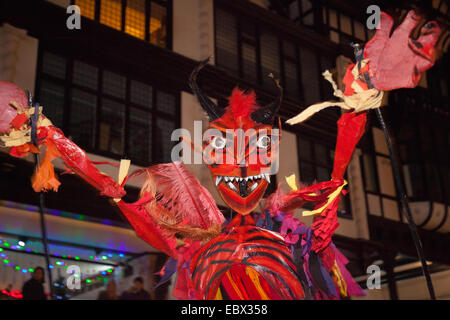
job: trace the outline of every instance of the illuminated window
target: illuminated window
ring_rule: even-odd
[[[156,45],[164,48],[168,46],[168,30],[169,22],[167,21],[172,2],[168,0],[75,0],[74,4],[79,6],[83,16],[120,31],[123,31],[128,34],[139,39],[149,41]]]
[[[151,17],[150,18],[150,42],[157,45],[162,47],[166,47],[166,35],[167,25],[166,27],[167,19],[167,9],[163,6],[152,2],[150,12]]]
[[[122,5],[120,0],[101,0],[100,13],[100,23],[101,23],[118,30],[121,30],[121,21]]]
[[[145,39],[145,0],[128,0],[127,3],[125,21],[125,32],[131,35],[140,39]]]
[[[90,19],[94,19],[95,17],[95,0],[76,0],[74,4],[80,7],[81,15],[86,17]]]

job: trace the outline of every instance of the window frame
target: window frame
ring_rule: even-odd
[[[356,37],[356,31],[355,22],[362,22],[355,19],[350,15],[346,15],[350,20],[352,33],[350,34],[346,33],[341,30],[341,15],[345,15],[339,8],[324,6],[322,6],[322,10],[326,10],[326,18],[323,22],[327,34],[331,42],[330,34],[332,31],[337,33],[339,37],[339,44],[346,43],[342,40],[344,35],[350,42],[360,43],[361,42],[366,42],[369,40],[369,36],[367,28],[364,28],[364,33],[365,39],[360,39]],[[330,10],[334,10],[336,13],[337,24],[338,24],[337,28],[330,26]]]
[[[231,74],[232,77],[240,78],[244,82],[246,82],[256,89],[267,91],[275,91],[275,87],[269,90],[264,83],[263,77],[268,76],[263,74],[261,58],[261,35],[267,29],[271,34],[277,38],[278,46],[279,72],[278,77],[282,86],[286,88],[285,60],[295,64],[298,83],[297,85],[299,92],[291,94],[285,90],[284,99],[293,101],[294,103],[303,105],[305,104],[304,95],[304,87],[301,74],[302,64],[300,56],[300,47],[305,50],[310,50],[316,58],[319,76],[322,72],[322,62],[323,58],[335,60],[335,55],[323,53],[319,47],[315,48],[308,44],[303,43],[294,38],[285,35],[277,29],[269,28],[265,27],[262,22],[249,17],[242,13],[233,11],[229,8],[219,2],[214,2],[214,45],[215,67],[226,72],[228,75],[232,72],[227,66],[221,65],[217,58],[219,56],[217,51],[218,49],[217,25],[216,23],[219,10],[231,15],[236,19],[237,58],[238,62],[237,69],[237,74]],[[254,45],[256,52],[256,63],[257,73],[255,82],[250,81],[244,77],[242,49],[242,43],[249,43],[243,39],[241,27],[241,21],[247,21],[255,26],[255,34],[256,40]],[[295,57],[286,58],[283,47],[284,42],[292,43],[295,47]],[[318,86],[321,99],[325,99],[330,98],[324,92],[320,76]]]
[[[94,19],[91,19],[82,15],[82,17],[96,22],[107,27],[123,33],[129,36],[133,37],[142,41],[145,41],[161,48],[172,50],[173,46],[173,0],[143,0],[145,3],[145,13],[144,11],[145,19],[145,24],[144,39],[141,39],[130,34],[125,32],[126,18],[126,14],[127,0],[117,0],[121,2],[121,15],[120,30],[115,29],[108,26],[100,22],[101,6],[101,0],[94,0]],[[162,6],[166,8],[166,14],[167,18],[166,27],[166,46],[164,47],[158,45],[150,41],[150,30],[151,8],[151,3],[155,3]],[[70,0],[71,5],[76,5],[76,0]]]
[[[164,119],[173,122],[175,129],[180,127],[181,123],[181,95],[180,91],[164,87],[159,87],[157,78],[151,79],[142,77],[129,73],[125,73],[112,65],[107,65],[102,62],[95,61],[84,57],[68,55],[67,52],[62,52],[53,48],[46,49],[41,42],[39,45],[35,89],[36,101],[40,102],[40,94],[43,79],[44,80],[64,86],[64,106],[62,124],[60,128],[68,138],[71,134],[70,123],[70,115],[72,111],[72,90],[76,89],[96,96],[96,113],[93,125],[94,136],[90,146],[80,145],[81,148],[87,152],[118,160],[122,158],[127,158],[130,150],[129,142],[130,130],[130,109],[134,108],[151,114],[151,153],[148,160],[130,158],[134,164],[142,166],[147,166],[151,164],[164,162],[164,158],[158,156],[153,147],[156,143],[158,139],[157,124],[158,119]],[[122,144],[123,154],[118,154],[100,149],[100,128],[102,105],[102,99],[105,98],[124,105],[124,124],[122,140]],[[75,60],[85,63],[98,68],[97,85],[96,90],[73,83],[73,65]],[[115,73],[126,78],[125,96],[124,100],[103,92],[103,73],[106,71]],[[45,51],[57,55],[61,55],[65,58],[66,68],[65,79],[58,78],[43,72],[43,59]],[[137,81],[152,87],[152,104],[150,109],[131,101],[131,81]],[[157,108],[157,99],[159,91],[174,96],[174,114],[165,113]],[[174,144],[177,143],[169,140],[168,142]]]

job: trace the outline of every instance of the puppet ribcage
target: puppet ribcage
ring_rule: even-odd
[[[291,252],[285,244],[282,236],[277,233],[251,225],[228,227],[225,231],[202,247],[194,256],[190,265],[190,272],[194,287],[200,297],[206,299],[304,299],[305,295],[298,276],[297,271],[291,256]]]

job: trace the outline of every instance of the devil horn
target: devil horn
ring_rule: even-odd
[[[192,72],[189,79],[189,85],[192,90],[196,96],[201,106],[207,114],[211,122],[212,121],[222,117],[225,112],[225,109],[219,107],[205,95],[203,93],[200,89],[197,84],[197,76],[199,72],[209,61],[210,57],[200,62],[196,68]]]
[[[276,114],[281,106],[283,90],[278,81],[271,72],[268,76],[273,79],[274,82],[278,89],[278,95],[275,101],[254,111],[251,115],[252,120],[257,123],[264,124],[272,124]]]

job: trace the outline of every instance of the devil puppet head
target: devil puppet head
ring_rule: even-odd
[[[226,204],[241,215],[246,215],[253,211],[263,196],[270,182],[270,175],[276,173],[280,130],[272,127],[275,116],[281,104],[282,96],[282,89],[277,80],[273,80],[278,87],[278,95],[275,101],[265,106],[258,106],[254,92],[245,92],[235,88],[228,100],[227,108],[221,108],[207,97],[199,88],[196,81],[199,71],[208,63],[208,59],[199,64],[192,72],[189,82],[190,86],[210,120],[209,126],[204,135],[203,144],[203,158],[206,162],[213,176],[216,187]]]

